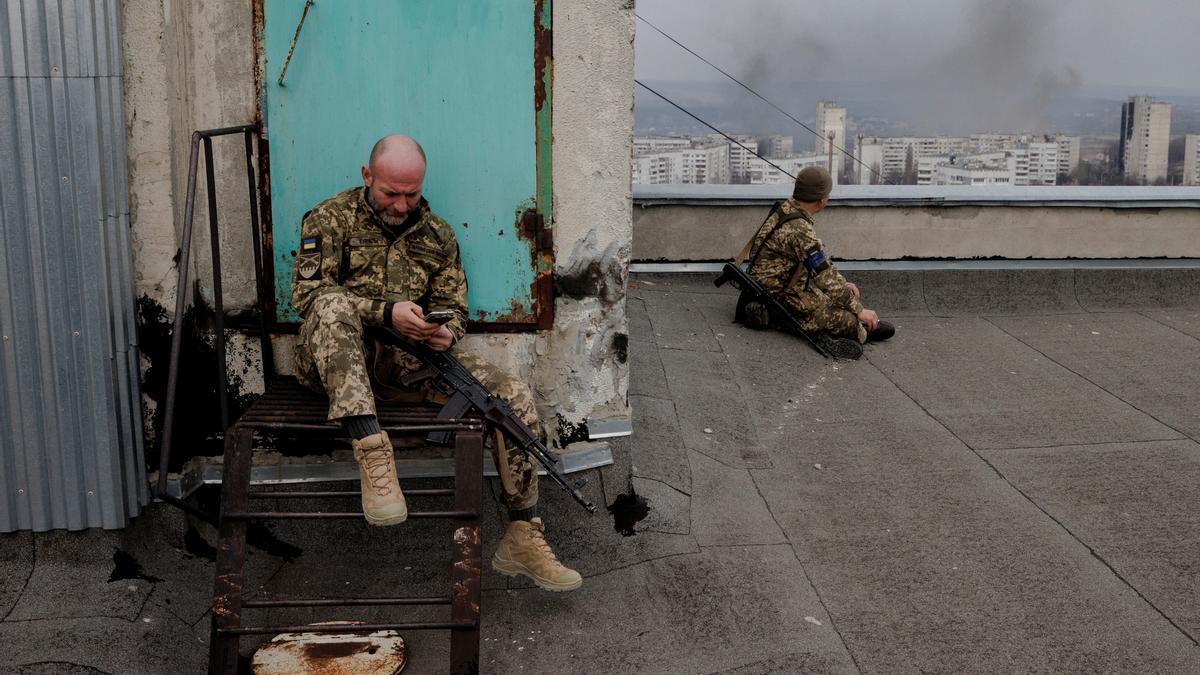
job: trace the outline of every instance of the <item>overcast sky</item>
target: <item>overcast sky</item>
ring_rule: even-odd
[[[1029,91],[1088,85],[1119,85],[1137,89],[1168,87],[1200,92],[1200,0],[636,0],[637,13],[735,75],[755,80],[866,82],[928,82],[945,78],[956,88],[986,83],[988,87],[1016,87]],[[648,80],[713,80],[721,76],[638,21],[636,44],[636,76]]]

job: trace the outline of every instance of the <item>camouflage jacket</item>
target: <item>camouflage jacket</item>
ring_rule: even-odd
[[[767,290],[807,315],[821,307],[830,305],[844,309],[858,315],[864,308],[846,285],[846,281],[826,255],[815,232],[813,220],[794,199],[789,199],[780,203],[755,234],[751,244],[749,273],[764,285]],[[787,221],[775,230],[780,218],[796,214],[800,216]],[[803,268],[792,287],[786,287],[799,267]]]
[[[458,341],[465,332],[467,285],[453,229],[432,211],[423,197],[420,202],[418,220],[397,236],[381,223],[367,203],[363,187],[354,187],[339,193],[317,205],[303,217],[292,283],[292,304],[304,318],[316,298],[329,293],[344,293],[353,300],[363,325],[383,326],[385,305],[389,302],[413,301],[427,310],[451,310],[456,316],[446,326]]]

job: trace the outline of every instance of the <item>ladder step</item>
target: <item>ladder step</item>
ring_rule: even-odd
[[[222,518],[232,520],[271,520],[294,519],[363,519],[363,512],[229,512],[222,515]],[[463,510],[410,512],[407,517],[411,519],[444,519],[479,520],[479,513],[475,511]]]
[[[360,491],[250,491],[247,496],[252,499],[289,498],[350,498],[362,496]],[[454,489],[406,489],[402,491],[406,497],[413,496],[453,496],[455,493]]]
[[[386,630],[474,630],[479,626],[477,621],[449,621],[447,622],[418,622],[371,624],[308,625],[217,628],[216,632],[221,635],[267,635],[283,633],[347,633],[372,632]]]
[[[374,598],[311,599],[302,598],[245,600],[242,604],[243,608],[318,607],[367,606],[402,605],[450,605],[453,599],[447,597],[411,597],[389,598]]]

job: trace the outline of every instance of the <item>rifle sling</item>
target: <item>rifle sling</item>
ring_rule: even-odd
[[[802,211],[797,213],[783,215],[774,225],[751,256],[746,271],[750,273],[758,257],[764,248],[767,242],[779,229],[785,223],[798,219],[807,219],[807,214]],[[805,268],[802,261],[796,265],[786,285],[776,294],[781,296],[797,282]],[[750,252],[754,241],[758,234],[757,230],[741,249],[734,261],[735,266],[740,266]],[[776,202],[763,224],[778,211],[783,202]]]

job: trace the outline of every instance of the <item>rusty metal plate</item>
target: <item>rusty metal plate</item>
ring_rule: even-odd
[[[325,634],[315,633],[283,633],[264,644],[255,652],[251,664],[251,672],[255,675],[288,675],[309,674],[332,675],[394,675],[401,672],[407,664],[407,648],[403,639],[396,631],[386,630],[368,633]],[[363,622],[329,622],[314,625],[350,625]]]

